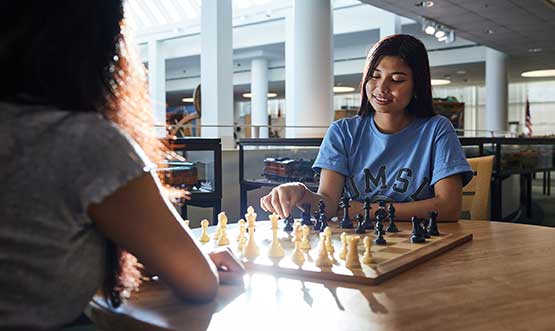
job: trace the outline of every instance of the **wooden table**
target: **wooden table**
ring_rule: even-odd
[[[473,232],[473,240],[400,274],[378,286],[371,287],[337,282],[293,279],[269,274],[253,273],[245,276],[245,286],[222,286],[215,301],[205,305],[194,305],[181,302],[161,283],[146,283],[139,293],[134,294],[132,300],[117,310],[109,310],[101,299],[96,297],[88,308],[88,314],[101,328],[109,324],[111,330],[264,330],[440,330],[555,330],[555,228],[482,221],[462,221],[455,224],[440,224],[440,232]],[[408,223],[399,225],[408,228]]]

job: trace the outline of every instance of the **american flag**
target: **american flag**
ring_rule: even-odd
[[[532,124],[530,110],[530,104],[528,99],[526,100],[525,109],[525,125],[527,129],[527,134],[529,137],[532,136]]]

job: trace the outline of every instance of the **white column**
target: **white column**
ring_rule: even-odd
[[[380,39],[384,38],[383,37],[395,34],[399,34],[402,32],[401,27],[401,17],[393,13],[385,12],[383,14],[383,22],[381,26],[380,27]]]
[[[294,65],[295,64],[294,57],[294,42],[295,38],[294,23],[294,11],[292,8],[288,13],[285,18],[286,29],[285,50],[285,104],[286,109],[285,122],[286,127],[285,134],[285,138],[294,138],[296,129],[291,127],[296,123],[294,108],[294,72],[295,74]]]
[[[486,130],[496,131],[500,130],[505,132],[508,128],[508,89],[507,66],[507,55],[494,49],[486,48],[486,107],[485,126]]]
[[[153,120],[155,127],[155,133],[157,137],[161,138],[166,136],[166,108],[165,67],[165,60],[161,51],[161,42],[156,40],[150,40],[148,43],[148,71],[149,93],[151,101],[151,106],[153,110]]]
[[[301,126],[321,126],[325,128],[311,128],[295,129],[295,137],[322,137],[325,133],[333,118],[333,34],[332,13],[330,0],[305,0],[294,2],[294,31],[295,37],[293,54],[295,63],[294,64],[293,85],[295,89],[293,99],[294,125]],[[288,108],[287,115],[292,112]]]
[[[202,103],[201,130],[203,137],[221,137],[223,149],[234,147],[233,136],[233,83],[232,50],[232,13],[231,0],[203,0],[201,14],[201,99]],[[213,127],[218,125],[226,125],[229,127]]]
[[[256,58],[251,61],[251,122],[254,126],[259,125],[267,127],[253,128],[253,132],[258,132],[258,138],[268,138],[268,95],[268,61],[264,58]]]

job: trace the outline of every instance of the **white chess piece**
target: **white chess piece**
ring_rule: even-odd
[[[209,222],[207,219],[203,219],[201,222],[201,226],[202,230],[201,231],[201,235],[199,239],[200,242],[205,243],[210,241],[210,239],[207,233],[207,229],[209,224]]]
[[[183,225],[188,228],[190,228],[190,221],[188,220],[183,220]]]
[[[362,258],[362,263],[367,264],[371,264],[373,261],[371,250],[372,244],[372,239],[371,241],[370,237],[366,236],[363,241],[365,248],[365,252]]]
[[[322,233],[320,235],[320,239],[318,247],[318,255],[315,261],[315,265],[319,267],[328,267],[333,265],[333,261],[329,258],[328,253],[326,247],[325,239],[325,235]]]
[[[249,260],[253,260],[260,255],[260,251],[255,241],[254,236],[255,228],[254,223],[254,219],[249,219],[247,216],[249,227],[249,235],[247,243],[243,250],[243,255]]]
[[[349,236],[348,241],[348,252],[347,254],[345,266],[348,268],[361,268],[358,251],[358,243],[360,239],[358,236]]]
[[[309,239],[310,229],[307,225],[303,225],[301,226],[302,238],[299,245],[301,250],[310,250],[311,248],[310,242]]]
[[[326,248],[329,254],[333,256],[333,255],[335,252],[335,250],[332,244],[332,239],[331,241],[332,233],[331,229],[330,227],[326,227],[324,230]]]
[[[241,219],[238,221],[239,233],[236,240],[236,241],[240,243],[245,237],[246,229],[245,223],[246,225],[246,223],[244,219]]]
[[[254,208],[251,206],[250,205],[247,209],[247,214],[246,212],[245,217],[247,221],[247,225],[250,230],[251,227],[255,227],[256,219],[257,215],[254,211]]]
[[[347,259],[346,258],[347,252],[347,235],[344,231],[340,236],[341,240],[342,248],[339,254],[339,258],[343,260]]]
[[[222,227],[221,229],[220,236],[217,243],[219,245],[217,246],[222,246],[229,245],[230,242],[227,236],[227,232],[226,227]]]
[[[305,260],[304,254],[302,250],[300,248],[300,244],[299,242],[295,242],[295,248],[291,256],[292,262],[299,266],[301,266],[304,264]]]
[[[273,213],[270,217],[272,232],[272,241],[268,251],[268,257],[275,258],[279,258],[284,257],[285,253],[279,241],[278,236],[278,215],[274,214]]]
[[[296,242],[298,241],[300,242],[302,238],[302,232],[300,222],[295,222],[293,226],[293,235],[292,242]]]

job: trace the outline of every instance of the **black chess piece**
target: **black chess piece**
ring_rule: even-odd
[[[356,216],[356,220],[358,223],[358,225],[356,229],[355,228],[355,233],[360,234],[364,234],[366,231],[364,227],[363,220],[363,219],[362,215],[358,214]]]
[[[385,208],[385,201],[380,201],[379,204],[379,206],[375,213],[375,218],[377,223],[377,220],[378,216],[380,217],[382,222],[388,217],[387,212]]]
[[[426,227],[426,222],[427,220],[423,218],[420,218],[420,222],[421,234],[424,238],[429,239],[431,237]]]
[[[293,231],[293,227],[294,219],[292,214],[290,214],[285,220],[285,224],[284,231],[289,232]]]
[[[373,242],[374,244],[379,245],[386,245],[387,243],[385,239],[383,237],[384,233],[383,224],[381,217],[382,217],[379,213],[376,219],[376,237]]]
[[[327,217],[326,217],[325,213],[321,213],[320,216],[319,220],[320,224],[320,232],[323,232],[328,225],[327,221]]]
[[[311,215],[311,205],[309,204],[304,204],[302,205],[303,211],[301,215],[302,220],[301,221],[301,225],[313,226],[315,224],[312,222]]]
[[[374,228],[374,226],[371,219],[371,203],[370,198],[365,198],[364,203],[363,210],[364,208],[365,214],[363,224],[364,228],[368,230],[373,230]]]
[[[319,211],[315,211],[314,214],[315,221],[314,226],[314,230],[316,231],[320,231],[321,224],[320,217],[320,213]]]
[[[436,219],[437,219],[438,213],[435,211],[430,211],[429,216],[429,221],[427,229],[428,233],[432,236],[440,236],[440,234],[438,230]]]
[[[386,232],[393,233],[399,232],[399,230],[394,222],[395,218],[395,209],[393,205],[394,204],[390,204],[388,209],[389,215],[389,222]]]
[[[427,240],[422,236],[421,223],[421,219],[418,218],[413,216],[411,219],[412,224],[412,228],[411,237],[410,239],[411,243],[423,243]]]
[[[341,208],[343,208],[343,217],[340,223],[340,227],[343,228],[353,228],[353,224],[351,219],[350,219],[348,210],[350,206],[349,201],[350,203],[350,198],[346,195],[344,195],[341,200],[340,205]]]

